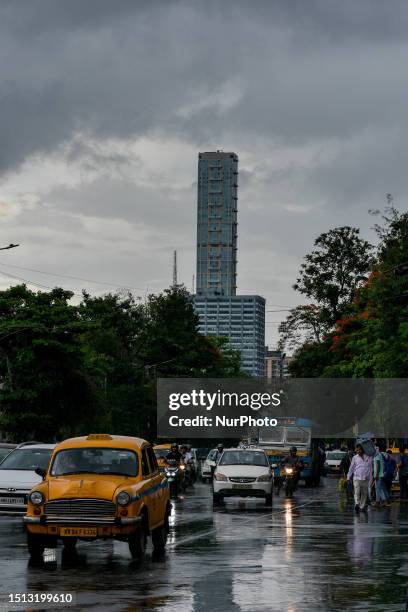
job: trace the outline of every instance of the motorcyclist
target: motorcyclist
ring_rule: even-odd
[[[180,449],[181,451],[182,458],[181,460],[185,467],[186,482],[189,484],[193,484],[195,479],[195,469],[193,461],[192,454],[188,445],[182,445]]]
[[[178,449],[178,445],[176,443],[172,443],[170,451],[167,455],[166,457],[166,461],[177,461],[177,463],[181,463],[182,461],[182,455]]]
[[[294,489],[296,489],[300,477],[300,473],[303,468],[303,463],[297,454],[297,448],[294,446],[290,448],[289,455],[285,457],[285,458],[282,462],[282,467],[288,466],[293,467],[294,471]]]

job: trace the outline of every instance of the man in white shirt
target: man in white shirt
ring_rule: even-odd
[[[354,491],[355,509],[356,513],[363,512],[367,512],[367,507],[368,489],[372,479],[372,458],[365,454],[362,445],[357,445],[356,450],[357,454],[353,457],[347,476],[347,482],[350,482],[351,478],[353,478]]]

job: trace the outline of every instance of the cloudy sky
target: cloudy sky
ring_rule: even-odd
[[[171,282],[173,249],[178,251],[179,277],[190,289],[195,266],[197,152],[218,149],[235,151],[240,156],[238,292],[264,294],[269,310],[290,307],[302,301],[291,288],[302,258],[320,232],[341,224],[360,226],[366,238],[373,239],[368,208],[383,208],[387,191],[393,194],[397,208],[407,208],[408,84],[408,4],[404,1],[348,0],[186,1],[168,0],[0,0],[0,246],[17,241],[21,247],[0,254],[0,290],[18,281],[15,276],[45,287],[59,285],[79,293],[84,286],[95,294],[127,286],[140,296],[163,289]],[[273,345],[280,313],[268,313],[267,340]]]

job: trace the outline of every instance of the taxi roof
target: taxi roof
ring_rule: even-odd
[[[127,448],[140,448],[149,443],[145,440],[140,438],[128,436],[101,434],[91,434],[87,436],[76,437],[67,439],[57,445],[57,450],[64,448],[98,447]]]
[[[171,448],[171,444],[169,443],[165,443],[167,444],[154,445],[153,449],[169,449]]]

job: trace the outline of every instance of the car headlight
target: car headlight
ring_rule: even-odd
[[[123,491],[118,494],[116,499],[117,503],[121,506],[125,506],[129,504],[131,499],[129,494],[127,492]]]
[[[293,470],[294,472],[293,468],[285,468],[285,470],[286,474],[290,475],[293,474]]]
[[[214,475],[214,479],[218,481],[228,481],[228,479],[224,474],[217,472],[215,472]]]
[[[271,475],[269,474],[266,474],[259,476],[257,479],[258,482],[269,482],[271,479]]]
[[[186,468],[187,467],[183,464],[180,464],[179,467],[181,470],[185,470]]]
[[[32,504],[37,506],[43,504],[44,500],[44,497],[42,493],[38,491],[34,491],[30,494],[29,498]]]

